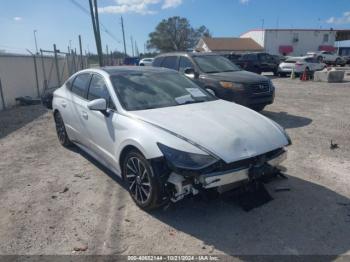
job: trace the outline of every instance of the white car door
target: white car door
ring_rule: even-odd
[[[69,116],[69,123],[65,123],[69,130],[67,130],[70,137],[77,142],[87,147],[91,146],[90,145],[86,135],[86,127],[85,122],[87,115],[87,91],[91,78],[91,73],[81,73],[75,77],[71,85],[70,90],[67,90],[66,94],[67,102],[66,106]]]
[[[109,162],[111,164],[116,164],[115,153],[115,145],[116,135],[114,123],[118,122],[117,121],[118,115],[115,111],[115,107],[110,95],[107,87],[103,77],[97,74],[93,74],[88,91],[88,95],[87,97],[89,101],[96,99],[102,98],[106,100],[108,109],[107,112],[102,112],[98,111],[88,110],[88,117],[85,122],[86,126],[86,131],[93,149],[98,155],[103,157],[105,161]]]

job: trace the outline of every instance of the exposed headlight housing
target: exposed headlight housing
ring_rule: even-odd
[[[182,151],[172,148],[160,143],[157,143],[158,146],[165,158],[171,166],[177,169],[189,170],[194,171],[203,169],[212,165],[218,161],[219,160],[210,155],[206,155],[186,152]]]
[[[223,88],[234,89],[244,89],[244,85],[240,83],[236,83],[227,81],[221,81],[219,82],[220,84]]]

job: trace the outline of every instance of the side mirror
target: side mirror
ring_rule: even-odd
[[[192,79],[194,79],[196,77],[196,73],[194,69],[192,68],[185,68],[184,73],[186,76]]]
[[[102,111],[100,112],[105,113],[107,109],[107,104],[105,99],[101,98],[100,99],[96,99],[89,102],[87,105],[88,108],[93,111]]]
[[[211,94],[211,95],[216,96],[214,91],[212,89],[206,88],[206,91]]]

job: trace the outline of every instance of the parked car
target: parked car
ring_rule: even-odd
[[[243,54],[236,62],[233,62],[238,65],[243,69],[252,72],[259,74],[260,74],[264,72],[272,72],[276,75],[277,75],[277,71],[279,63],[280,63],[279,59],[269,54],[265,53],[245,53],[247,54]]]
[[[139,63],[139,58],[137,57],[126,57],[125,59],[124,57],[123,64],[124,65],[138,65]]]
[[[237,65],[237,63],[236,62],[241,58],[242,54],[230,53],[223,53],[222,55],[228,59],[233,63]]]
[[[322,70],[327,67],[327,65],[323,63],[320,62],[313,57],[306,56],[304,57],[290,57],[280,64],[278,70],[278,74],[281,76],[286,76],[287,74],[291,74],[292,70],[294,70],[295,74],[298,75],[302,74],[305,70],[309,75],[309,73],[313,73],[313,72]]]
[[[307,52],[308,57],[309,56],[312,56],[318,60],[320,62],[331,64],[344,66],[346,63],[346,62],[342,57],[335,53],[326,51],[320,51],[316,52]]]
[[[240,184],[258,180],[274,170],[286,157],[286,148],[291,142],[289,137],[281,126],[260,114],[237,104],[218,99],[181,74],[173,70],[147,67],[110,67],[99,69],[89,69],[78,72],[68,79],[63,86],[54,92],[53,111],[59,142],[64,146],[69,146],[74,143],[125,180],[131,197],[140,208],[151,209],[170,201],[176,202],[188,195],[194,195],[203,190],[209,189],[224,190],[226,185]]]
[[[140,60],[139,65],[140,66],[152,66],[152,65],[154,58],[144,58]]]
[[[238,103],[259,111],[263,110],[266,105],[274,103],[275,88],[272,83],[267,77],[258,75],[257,74],[245,71],[235,65],[226,58],[218,54],[208,53],[191,53],[179,52],[175,53],[162,54],[154,59],[153,66],[158,67],[163,67],[168,68],[182,72],[188,77],[192,79],[198,84],[205,88],[209,89],[219,98]]]

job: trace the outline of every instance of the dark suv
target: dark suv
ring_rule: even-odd
[[[153,62],[153,66],[158,67],[163,67],[173,69],[183,73],[201,86],[208,89],[212,90],[218,98],[234,102],[249,107],[258,111],[263,110],[266,105],[274,103],[275,89],[271,81],[266,77],[242,70],[226,58],[218,54],[206,53],[188,53],[170,53],[157,56]]]
[[[242,69],[259,74],[263,72],[273,72],[275,76],[276,75],[278,74],[278,67],[280,62],[278,58],[269,54],[265,53],[246,53],[234,59],[234,60],[230,59],[232,56],[229,57],[230,61],[240,66]]]

